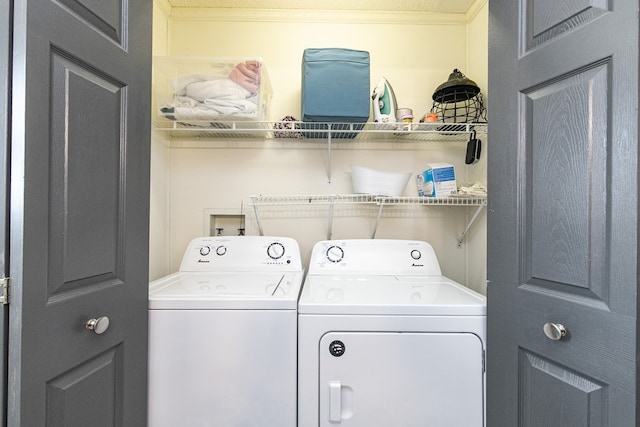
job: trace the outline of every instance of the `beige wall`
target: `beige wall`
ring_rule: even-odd
[[[313,13],[286,11],[172,10],[165,25],[154,25],[154,53],[178,56],[240,57],[261,56],[267,66],[274,92],[269,119],[278,120],[286,115],[300,116],[300,69],[303,50],[308,47],[341,47],[366,50],[371,54],[371,86],[383,75],[392,84],[400,106],[412,108],[417,121],[431,106],[431,95],[436,87],[446,79],[453,68],[459,68],[482,87],[486,86],[486,7],[475,13],[470,22],[467,17],[436,15],[353,13]],[[176,270],[187,242],[192,238],[206,233],[205,213],[210,211],[239,213],[241,208],[248,214],[247,234],[257,234],[255,219],[247,209],[247,196],[261,194],[336,194],[352,192],[349,165],[358,164],[386,171],[419,172],[430,162],[443,161],[454,163],[459,181],[486,181],[486,164],[464,166],[464,143],[338,142],[331,154],[331,183],[327,178],[328,153],[325,145],[316,142],[270,141],[176,141],[163,143],[159,134],[152,166],[152,279]],[[458,249],[455,237],[461,233],[471,212],[466,209],[448,207],[420,208],[401,211],[380,223],[376,237],[428,240],[434,245],[445,274],[478,290],[485,291],[485,219],[471,228],[470,238]],[[326,239],[328,218],[325,211],[295,212],[267,212],[263,224],[265,234],[291,236],[298,240],[306,260],[315,241]],[[341,212],[333,221],[333,238],[369,238],[374,224],[370,212],[356,209],[352,212]],[[416,189],[413,179],[404,194],[415,195]]]
[[[297,11],[283,11],[276,14],[257,11],[249,16],[211,11],[190,10],[173,16],[170,29],[169,54],[180,56],[210,56],[214,57],[259,56],[263,58],[268,68],[274,92],[269,119],[278,120],[289,114],[300,118],[300,75],[302,54],[305,48],[328,47],[341,47],[369,51],[371,58],[371,84],[375,84],[383,75],[392,84],[400,106],[412,108],[416,116],[424,114],[431,106],[431,95],[436,86],[447,78],[453,68],[466,68],[466,23],[462,20],[439,15],[411,19],[407,24],[404,15],[394,14],[389,15],[349,13],[310,14]]]
[[[485,106],[488,110],[487,100],[488,74],[488,58],[487,54],[488,44],[488,1],[485,1],[474,16],[467,27],[467,63],[468,74],[483,89]],[[469,285],[482,293],[486,293],[486,250],[487,246],[486,229],[486,209],[483,209],[477,220],[479,226],[471,228],[465,246],[467,258],[465,276]],[[490,147],[485,138],[482,138],[482,147],[481,160],[469,168],[473,170],[473,178],[486,184],[487,170],[487,158]]]
[[[169,172],[168,162],[170,152],[167,141],[163,134],[152,129],[151,157],[150,208],[150,241],[149,272],[151,280],[164,276],[170,272],[169,245],[169,194],[167,190],[169,186]],[[170,8],[169,4],[164,0],[155,0],[153,10],[153,55],[166,55],[168,47],[167,43]]]

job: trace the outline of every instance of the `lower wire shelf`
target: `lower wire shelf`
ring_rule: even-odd
[[[412,205],[417,206],[448,206],[477,207],[462,233],[457,239],[457,245],[460,246],[464,238],[482,210],[487,204],[487,195],[462,195],[438,198],[426,197],[394,197],[363,194],[326,194],[324,195],[258,195],[249,197],[250,203],[253,208],[260,235],[264,235],[260,215],[260,207],[287,206],[328,206],[328,240],[332,239],[333,207],[337,205],[364,205],[377,206],[377,215],[371,238],[375,238],[379,222],[382,217],[383,209],[388,206]]]

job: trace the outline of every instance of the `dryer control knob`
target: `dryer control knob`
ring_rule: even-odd
[[[326,256],[329,261],[335,263],[341,262],[344,257],[344,251],[341,247],[337,246],[333,246],[329,247],[326,252]]]
[[[411,257],[415,260],[417,260],[421,258],[421,252],[419,250],[415,249],[411,251]]]
[[[329,353],[335,357],[341,357],[345,352],[345,343],[339,340],[335,340],[330,343],[329,348]]]

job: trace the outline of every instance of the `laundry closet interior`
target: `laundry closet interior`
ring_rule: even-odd
[[[389,132],[382,134],[364,131],[354,138],[275,138],[272,131],[258,134],[200,132],[196,129],[181,133],[162,126],[154,91],[151,167],[150,281],[178,270],[186,246],[195,237],[210,235],[260,234],[291,237],[299,243],[303,264],[308,261],[314,243],[326,239],[411,239],[428,241],[434,248],[444,275],[479,292],[486,293],[486,201],[474,204],[428,204],[417,202],[416,176],[430,163],[453,163],[458,185],[487,184],[486,158],[491,148],[483,125],[476,135],[483,142],[480,160],[474,164],[464,164],[468,135]],[[457,68],[479,85],[487,108],[487,74],[488,4],[487,0],[354,2],[350,10],[338,10],[345,2],[323,2],[325,9],[305,9],[296,1],[273,1],[274,8],[266,8],[267,2],[242,2],[203,0],[154,0],[153,31],[153,53],[155,57],[223,58],[262,58],[273,90],[266,118],[269,127],[289,115],[301,120],[301,68],[303,52],[308,48],[345,48],[370,52],[371,90],[383,76],[393,87],[399,108],[412,108],[415,123],[432,108],[434,91]],[[412,176],[400,198],[388,203],[353,197],[351,165],[358,165],[386,172],[410,172]],[[422,11],[410,10],[416,3],[424,6]],[[452,13],[457,7],[464,12]]]

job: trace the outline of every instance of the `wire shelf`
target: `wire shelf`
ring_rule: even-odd
[[[375,238],[377,229],[385,208],[408,206],[416,207],[421,205],[444,206],[476,207],[475,211],[468,222],[463,233],[457,238],[457,245],[460,246],[465,236],[481,211],[487,204],[486,195],[480,196],[455,196],[439,198],[423,197],[393,197],[359,194],[327,194],[325,195],[265,195],[249,196],[249,203],[253,209],[260,235],[264,235],[260,213],[261,209],[273,209],[277,207],[297,207],[325,209],[328,219],[328,234],[327,239],[331,239],[334,214],[334,208],[346,206],[368,206],[373,207],[377,210],[376,219],[371,238]]]
[[[314,123],[294,121],[222,121],[218,122],[204,121],[181,121],[159,120],[154,122],[154,127],[156,131],[166,132],[171,139],[219,139],[236,138],[251,139],[256,138],[289,141],[295,140],[314,141],[328,139],[337,140],[341,142],[371,140],[459,141],[467,141],[472,130],[480,134],[486,134],[487,123],[419,123],[397,124],[367,123]]]
[[[345,204],[400,205],[426,205],[449,206],[484,206],[488,203],[486,196],[456,196],[436,198],[428,197],[396,197],[380,196],[364,194],[329,194],[325,195],[263,195],[249,196],[253,206],[271,206],[304,205]]]

